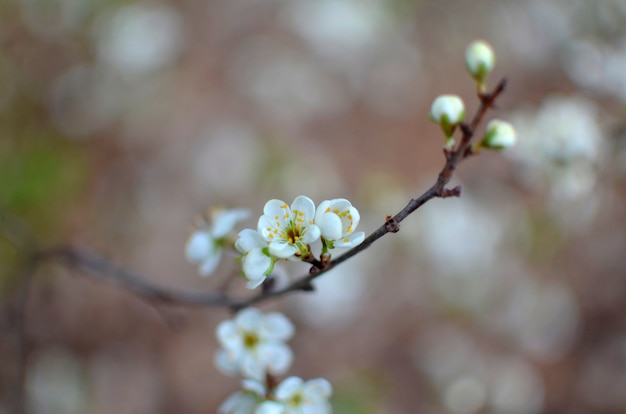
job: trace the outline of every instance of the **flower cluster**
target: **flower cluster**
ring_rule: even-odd
[[[281,259],[311,261],[314,257],[310,246],[321,239],[322,245],[321,259],[329,259],[328,250],[340,247],[348,248],[356,246],[364,240],[364,232],[355,232],[360,220],[359,212],[347,199],[336,199],[323,201],[316,209],[314,202],[308,197],[299,195],[290,206],[285,201],[274,199],[265,204],[262,215],[258,221],[257,230],[247,229],[240,232],[234,247],[242,254],[242,265],[244,274],[249,281],[247,287],[252,288],[259,286],[271,273],[276,262]]]
[[[217,368],[227,374],[239,374],[243,376],[242,389],[228,397],[217,411],[221,414],[291,414],[308,412],[324,414],[332,412],[328,400],[332,393],[332,387],[328,381],[321,378],[305,381],[297,377],[289,377],[276,386],[268,378],[284,374],[289,368],[293,359],[292,352],[285,342],[293,336],[294,328],[291,322],[283,315],[279,313],[264,314],[253,308],[248,308],[239,312],[233,320],[228,320],[219,324],[216,330],[216,334],[222,348],[217,352],[215,360]]]

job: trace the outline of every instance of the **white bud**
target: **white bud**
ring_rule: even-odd
[[[479,84],[482,84],[487,75],[493,70],[495,63],[495,54],[493,49],[490,44],[482,40],[478,40],[473,42],[467,47],[465,55],[466,69]]]
[[[446,135],[446,138],[450,139],[456,127],[463,121],[465,114],[464,104],[461,98],[455,95],[439,95],[433,102],[432,106],[431,106],[430,119],[439,124]]]
[[[516,141],[516,133],[514,128],[510,123],[495,119],[488,123],[485,135],[480,146],[490,149],[500,150],[512,147]]]

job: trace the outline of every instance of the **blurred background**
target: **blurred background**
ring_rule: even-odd
[[[211,291],[238,270],[232,254],[211,278],[201,278],[182,253],[195,216],[213,206],[249,208],[253,216],[243,226],[253,228],[266,200],[306,195],[317,201],[345,196],[362,212],[361,231],[371,232],[432,184],[443,163],[441,133],[426,117],[433,99],[444,92],[462,95],[471,114],[477,105],[473,82],[465,72],[463,53],[470,41],[483,37],[495,47],[498,61],[489,85],[506,76],[510,84],[493,115],[516,124],[520,145],[501,154],[485,152],[462,163],[452,183],[463,186],[462,199],[433,200],[403,222],[400,230],[316,281],[317,291],[263,303],[262,311],[280,310],[296,323],[292,375],[327,378],[334,386],[333,404],[336,413],[624,413],[626,409],[626,0],[434,0],[162,0],[20,0],[0,2],[0,379],[0,414],[17,412],[21,399],[28,413],[212,413],[227,396],[240,388],[239,379],[226,377],[214,368],[215,326],[230,315],[226,309],[197,309],[148,303],[115,286],[93,280],[61,266],[41,266],[32,278],[25,302],[23,292],[34,248],[70,244],[92,249],[164,286]],[[281,270],[294,278],[307,270],[298,266]],[[242,280],[233,281],[234,292],[246,295]]]

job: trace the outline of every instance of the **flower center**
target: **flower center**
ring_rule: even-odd
[[[254,333],[250,332],[246,332],[243,337],[243,342],[245,347],[248,348],[253,348],[258,344],[259,340],[258,336]]]
[[[298,227],[289,226],[291,227],[284,233],[290,245],[291,244],[297,243],[299,242],[301,237],[301,233],[298,225]]]
[[[296,393],[298,394],[293,395],[289,401],[289,405],[293,407],[297,407],[301,405],[303,401],[303,397],[302,397],[301,393]]]

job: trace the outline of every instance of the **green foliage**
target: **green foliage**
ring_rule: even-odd
[[[75,144],[53,137],[43,131],[35,131],[36,136],[32,135],[5,141],[0,147],[0,207],[30,223],[36,233],[44,238],[52,236],[60,224],[60,220],[78,195],[85,181],[87,169],[86,161],[83,153]]]

